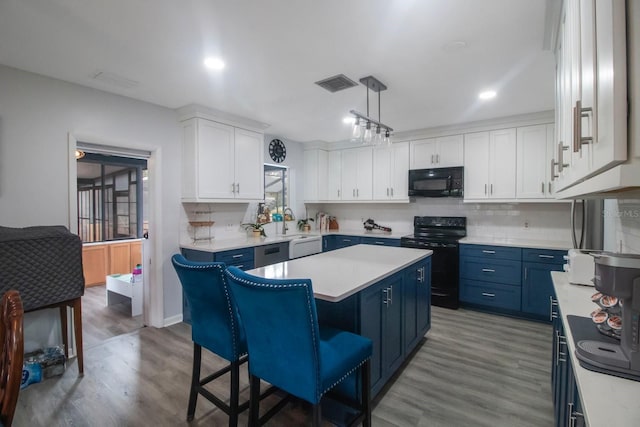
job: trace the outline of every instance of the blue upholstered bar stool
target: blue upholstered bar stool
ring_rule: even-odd
[[[320,401],[323,395],[345,379],[360,367],[360,402],[355,407],[361,412],[354,422],[367,426],[371,426],[370,383],[370,369],[369,360],[372,354],[372,343],[369,339],[352,333],[331,328],[319,328],[311,279],[275,280],[253,276],[235,267],[229,267],[226,272],[233,298],[241,315],[247,340],[249,355],[250,399],[250,414],[249,425],[260,425],[258,393],[261,379],[290,394],[311,403],[313,407],[313,426],[319,426],[321,421]]]
[[[193,421],[198,394],[202,395],[229,415],[229,426],[237,426],[238,414],[249,407],[249,402],[239,405],[239,366],[247,360],[247,346],[242,326],[235,306],[232,302],[224,272],[226,267],[224,263],[210,262],[192,262],[177,253],[171,259],[191,308],[192,338],[194,346],[192,380],[186,421]],[[230,362],[228,366],[200,380],[201,358],[201,347],[203,347]],[[230,400],[228,405],[221,399],[211,393],[203,386],[229,372],[231,376]]]

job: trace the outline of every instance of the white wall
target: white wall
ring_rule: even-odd
[[[566,242],[570,245],[569,216],[570,208],[569,203],[522,203],[518,204],[492,203],[463,203],[460,199],[448,198],[417,198],[414,203],[402,204],[337,204],[309,205],[313,210],[313,214],[319,210],[337,217],[341,230],[363,230],[362,221],[372,217],[379,225],[391,227],[394,232],[413,233],[413,216],[467,216],[467,232],[469,236],[486,236],[500,238],[518,238],[541,239]]]
[[[151,239],[160,239],[154,261],[157,273],[151,287],[162,287],[164,320],[181,314],[181,295],[179,282],[170,262],[170,256],[179,250],[180,180],[181,132],[173,110],[88,88],[6,67],[0,65],[0,225],[14,227],[61,224],[69,226],[68,132],[89,137],[82,139],[88,142],[154,151],[158,175],[151,177],[161,187],[156,200],[152,200],[151,225]]]

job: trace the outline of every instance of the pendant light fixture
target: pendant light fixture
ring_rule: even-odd
[[[384,124],[380,121],[381,101],[380,92],[387,89],[387,86],[371,75],[360,79],[359,81],[366,86],[366,103],[367,111],[366,115],[352,109],[350,113],[355,116],[355,120],[352,131],[352,136],[351,140],[355,142],[360,142],[365,145],[379,145],[383,144],[391,145],[390,135],[393,130],[390,126]],[[378,120],[369,117],[369,89],[378,93]]]

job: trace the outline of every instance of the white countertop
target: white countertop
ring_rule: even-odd
[[[560,308],[571,361],[580,395],[584,415],[588,425],[595,427],[604,426],[640,426],[640,382],[621,378],[605,374],[590,371],[580,366],[575,353],[575,347],[573,337],[568,325],[566,316],[571,315],[586,317],[597,307],[590,299],[591,295],[598,291],[593,287],[569,284],[567,273],[555,271],[551,273],[558,302]]]
[[[348,247],[250,270],[249,274],[272,279],[294,279],[307,278],[311,279],[315,297],[319,299],[334,302],[338,302],[387,277],[432,254],[430,250],[368,245],[355,245]]]
[[[573,247],[570,241],[558,241],[537,239],[521,238],[502,238],[487,236],[467,236],[459,241],[460,244],[472,244],[483,245],[504,246],[541,249],[563,250],[567,250]]]
[[[303,232],[291,232],[285,235],[270,235],[266,237],[255,238],[241,235],[237,238],[214,240],[210,242],[204,241],[193,243],[184,243],[179,246],[182,248],[197,250],[208,252],[218,252],[265,245],[291,240],[302,235],[308,236],[343,235],[380,238],[399,238],[409,233],[385,233],[378,231],[374,231],[368,232],[364,230],[333,230],[324,232],[312,231],[307,233]]]

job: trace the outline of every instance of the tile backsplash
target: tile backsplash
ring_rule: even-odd
[[[605,245],[604,249],[609,251],[640,254],[640,200],[636,199],[628,200],[606,200],[603,213],[605,221]]]
[[[309,214],[321,211],[337,217],[341,229],[354,230],[363,228],[362,222],[370,217],[381,225],[391,227],[394,232],[407,233],[413,232],[413,216],[467,216],[467,232],[469,236],[487,236],[499,238],[527,238],[539,240],[570,241],[570,203],[465,203],[461,200],[450,198],[435,199],[431,198],[418,198],[415,202],[404,204],[319,204],[309,205]]]

